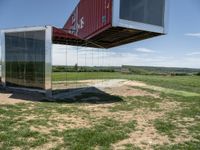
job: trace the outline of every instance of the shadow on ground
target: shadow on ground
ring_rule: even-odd
[[[53,98],[49,98],[45,97],[44,93],[34,92],[29,92],[22,90],[13,90],[0,88],[0,94],[9,95],[8,98],[11,100],[15,101],[15,100],[35,102],[42,102],[61,103],[82,103],[99,104],[114,103],[118,102],[122,102],[123,100],[121,97],[117,96],[111,95],[94,87],[88,87],[86,88],[71,89],[63,90],[55,90],[53,96]]]
[[[95,87],[86,87],[84,88],[71,89],[65,90],[54,90],[54,94],[53,96],[56,101],[60,102],[77,103],[92,103],[96,104],[109,103],[114,103],[123,101],[122,97],[111,95]]]

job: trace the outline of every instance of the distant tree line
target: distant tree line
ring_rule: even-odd
[[[96,66],[92,67],[84,66],[78,66],[78,64],[73,65],[75,66],[53,66],[53,72],[120,72],[125,74],[142,75],[154,75],[173,76],[186,76],[195,75],[200,76],[200,70],[195,69],[179,68],[174,68],[156,67],[147,67],[131,66],[113,67],[104,67]]]
[[[110,67],[106,68],[107,67],[89,67],[79,66],[76,64],[73,66],[53,66],[53,72],[115,72],[115,69],[114,69]]]
[[[195,75],[200,76],[200,69],[184,68],[175,68],[171,67],[173,68],[167,67],[154,67],[138,66],[128,66],[124,65],[126,66],[122,66],[122,70],[123,70],[127,71],[125,72],[130,74],[145,75],[158,75],[175,76],[188,76]]]

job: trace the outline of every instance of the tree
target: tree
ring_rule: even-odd
[[[78,64],[76,63],[74,67],[74,71],[78,71]]]

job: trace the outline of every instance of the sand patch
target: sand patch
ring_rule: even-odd
[[[124,97],[133,96],[147,96],[158,97],[157,95],[144,91],[145,90],[135,89],[124,85],[119,87],[106,88],[103,90],[112,95],[122,96]]]
[[[15,93],[9,92],[11,93],[7,92],[1,92],[0,95],[0,105],[9,105],[21,103],[28,103],[36,101],[41,101],[45,99],[44,95],[43,95],[39,93],[31,93],[27,94],[29,93],[13,92]]]
[[[25,103],[26,101],[19,99],[11,98],[12,94],[8,93],[1,93],[0,96],[0,105],[5,105],[14,104],[21,103]]]

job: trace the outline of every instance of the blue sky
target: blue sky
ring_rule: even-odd
[[[122,46],[115,48],[109,50],[109,60],[115,65],[120,65],[124,64],[131,65],[154,66],[184,67],[200,68],[200,0],[170,0],[168,31],[167,35],[154,38]],[[69,16],[78,2],[78,0],[0,0],[0,29],[5,28],[10,28],[26,26],[45,25],[52,25],[62,27]],[[56,45],[53,49],[64,49],[64,47]],[[104,55],[106,59],[107,55]],[[59,57],[59,54],[56,55]],[[60,56],[62,55],[60,52]]]

